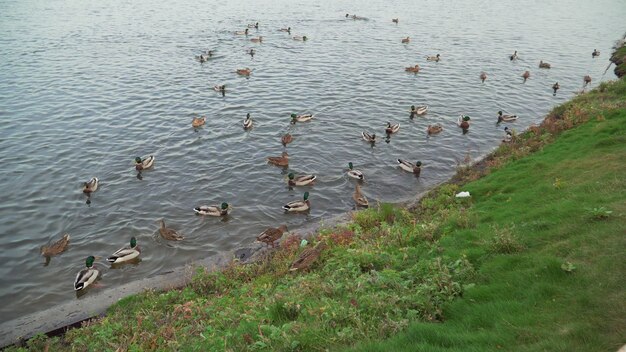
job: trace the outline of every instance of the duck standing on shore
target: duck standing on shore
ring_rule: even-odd
[[[84,290],[90,285],[95,282],[99,274],[99,270],[94,267],[95,256],[88,256],[85,261],[86,265],[85,269],[82,269],[76,276],[74,283],[74,290],[77,291]]]
[[[289,271],[295,271],[299,270],[301,271],[309,269],[312,265],[320,256],[322,251],[326,248],[326,244],[320,241],[315,247],[311,248],[306,248],[302,251],[298,257],[290,266]]]
[[[275,242],[281,238],[283,234],[287,231],[287,225],[282,225],[277,228],[269,228],[265,230],[260,234],[256,237],[257,241],[267,244],[269,246],[275,247]]]
[[[585,75],[583,79],[584,83],[584,86],[586,86],[590,83],[591,83],[592,80],[590,76],[589,75]]]

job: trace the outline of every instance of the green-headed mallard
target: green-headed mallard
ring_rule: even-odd
[[[600,51],[597,50],[597,49],[594,49],[593,53],[592,51],[592,58],[594,58],[600,55]]]
[[[501,141],[507,143],[508,143],[512,141],[513,137],[513,132],[507,127],[504,128],[505,135],[503,140]]]
[[[423,115],[427,113],[428,109],[428,106],[426,105],[421,105],[416,107],[415,105],[412,105],[410,109],[410,118],[412,119],[419,115]]]
[[[427,130],[428,135],[438,134],[438,133],[442,132],[443,128],[440,124],[436,124],[434,125],[428,125]]]
[[[435,56],[426,56],[426,60],[429,61],[439,62],[440,60],[440,54],[436,54]]]
[[[362,133],[362,138],[367,142],[371,143],[375,143],[376,141],[376,136],[377,135],[373,134],[368,133],[370,132],[364,131]]]
[[[388,122],[385,130],[386,134],[393,134],[398,132],[400,127],[400,124],[398,123],[392,125],[390,122]]]
[[[226,88],[226,87],[225,83],[224,85],[217,85],[213,87],[214,90],[220,92],[224,93]]]
[[[368,204],[368,200],[365,195],[361,192],[360,185],[357,183],[355,186],[355,190],[353,194],[353,199],[355,202],[357,206],[368,207],[369,203]]]
[[[397,161],[400,167],[401,168],[405,171],[410,172],[416,175],[417,176],[419,176],[421,172],[421,165],[422,165],[421,161],[417,161],[416,164],[413,164],[408,161],[401,159],[397,159]]]
[[[310,201],[308,200],[309,194],[309,192],[305,192],[302,201],[294,201],[290,202],[282,207],[285,211],[290,212],[301,212],[306,211],[310,209]]]
[[[305,248],[298,257],[290,266],[290,271],[304,270],[309,269],[312,264],[318,259],[322,252],[326,247],[326,243],[320,242],[314,247]]]
[[[308,40],[307,36],[293,36],[292,39],[298,41],[306,41]]]
[[[228,215],[232,208],[228,203],[224,202],[219,206],[216,205],[212,206],[205,206],[207,205],[199,206],[194,208],[194,212],[201,215],[218,216],[224,216]]]
[[[525,71],[522,75],[522,76],[524,80],[524,84],[530,76],[530,72],[529,71]]]
[[[550,63],[544,62],[541,60],[539,64],[539,68],[541,68],[550,69],[551,67]]]
[[[74,284],[74,290],[77,291],[85,289],[95,281],[99,274],[99,270],[93,267],[95,259],[95,256],[88,256],[86,259],[86,268],[80,271],[76,276]]]
[[[299,115],[295,114],[291,114],[290,116],[292,119],[291,123],[294,124],[297,122],[306,122],[311,120],[314,116],[313,114],[308,113],[306,114]]]
[[[140,255],[141,251],[138,245],[135,237],[131,237],[130,242],[130,246],[121,248],[115,252],[109,257],[107,259],[108,262],[115,264],[126,262],[132,260],[136,258]]]
[[[64,234],[62,238],[55,242],[49,245],[45,245],[40,248],[40,254],[45,257],[50,257],[61,253],[65,251],[69,243],[70,238],[70,234]]]
[[[482,83],[484,83],[484,82],[487,78],[487,74],[485,72],[481,72],[480,76],[478,77],[480,78]]]
[[[469,121],[472,119],[469,116],[465,115],[460,115],[457,121],[457,125],[465,131],[466,131],[469,129],[470,125]]]
[[[159,231],[160,235],[165,239],[168,240],[177,241],[182,240],[185,238],[175,230],[170,228],[167,228],[163,219],[159,220],[159,221],[161,225]]]
[[[257,22],[253,24],[248,24],[247,27],[249,28],[253,28],[258,29],[259,25],[259,23]]]
[[[510,60],[512,61],[517,59],[518,58],[517,51],[516,49],[512,55],[510,55]]]
[[[509,115],[503,114],[503,112],[502,111],[498,111],[498,123],[503,122],[513,122],[517,120],[518,119],[517,115]]]
[[[249,113],[247,113],[246,117],[243,122],[243,127],[244,129],[248,129],[252,128],[253,124],[253,122]]]
[[[283,28],[279,29],[279,31],[284,32],[290,33],[291,31],[291,27],[287,27],[289,28]]]
[[[316,179],[316,175],[303,175],[295,176],[294,173],[289,173],[288,176],[288,185],[291,186],[304,186],[312,184]]]
[[[206,120],[206,117],[202,116],[204,117],[194,117],[192,121],[192,127],[196,128],[204,125]]]
[[[281,157],[267,157],[267,162],[274,165],[279,166],[288,166],[289,162],[289,157],[288,153],[284,150]]]
[[[285,146],[293,141],[293,136],[291,134],[287,133],[281,137],[281,143]]]
[[[98,189],[99,181],[100,180],[96,177],[93,177],[90,181],[86,182],[84,182],[83,187],[83,192],[88,194],[94,192]]]
[[[153,165],[155,158],[152,154],[146,158],[136,157],[135,160],[135,170],[140,171],[151,168]]]
[[[356,169],[354,169],[353,164],[352,162],[349,162],[348,167],[349,165],[349,170],[348,168],[347,174],[349,177],[354,178],[360,180],[364,180],[364,176],[362,172]]]
[[[248,35],[249,31],[250,30],[246,28],[244,31],[235,31],[234,34],[237,35]]]
[[[257,241],[265,243],[274,247],[274,243],[282,237],[283,233],[287,231],[287,225],[282,225],[277,228],[269,228],[264,231],[259,235],[257,237]]]

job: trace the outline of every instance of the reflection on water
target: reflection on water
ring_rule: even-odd
[[[292,229],[354,208],[354,181],[344,173],[349,161],[366,174],[361,190],[370,201],[403,201],[449,177],[467,153],[475,158],[490,151],[504,136],[503,126],[496,126],[498,109],[521,117],[515,123],[504,124],[519,131],[540,120],[547,111],[582,88],[582,76],[590,74],[594,85],[613,76],[603,76],[613,39],[622,34],[626,9],[620,0],[604,0],[582,4],[571,0],[531,3],[508,0],[499,2],[367,1],[275,1],[206,3],[183,0],[174,5],[153,0],[92,2],[72,1],[57,3],[29,0],[0,4],[0,53],[0,172],[2,255],[0,259],[0,296],[5,303],[0,313],[6,320],[74,298],[72,282],[88,254],[107,256],[134,235],[142,245],[142,263],[112,269],[100,262],[102,286],[109,288],[250,243],[263,229],[285,223]],[[317,175],[316,185],[309,187],[311,206],[309,214],[285,214],[281,205],[303,198],[301,189],[287,187],[286,173]],[[43,267],[38,247],[66,232],[72,235],[68,250]],[[193,207],[223,202],[234,205],[233,213],[225,218],[194,216]],[[373,144],[362,141],[362,130],[384,136],[386,121],[401,122],[400,132]],[[169,242],[160,237],[156,221],[162,218],[186,236],[183,241]],[[423,161],[423,169],[419,178],[397,168],[397,158]],[[156,155],[153,169],[137,173],[132,162],[135,155]],[[265,157],[278,155],[289,150],[289,168],[282,169],[266,164]],[[95,176],[100,179],[99,189],[88,197],[82,194],[80,185]],[[316,113],[312,122],[290,124],[290,113]],[[472,116],[472,125],[466,135],[455,124],[460,113]],[[429,105],[428,114],[409,119],[409,106]],[[254,128],[244,133],[240,125],[248,112],[254,117]],[[428,137],[427,125],[441,123],[444,132]],[[206,125],[193,129],[191,118],[206,115]],[[249,28],[249,36],[232,34],[258,21],[260,28]],[[285,149],[279,140],[288,132],[295,138]],[[405,74],[405,66],[420,64],[419,74]],[[208,49],[213,55],[201,63],[195,58]],[[538,70],[540,59],[552,63],[551,70]],[[250,77],[237,76],[236,69],[250,67]],[[343,17],[356,11],[366,22]],[[439,62],[426,61],[426,55],[442,54]],[[561,89],[553,97],[552,86],[558,80]],[[596,48],[604,54],[595,59],[589,54]],[[483,84],[478,77],[483,70],[489,77]],[[532,74],[524,84],[523,72],[527,70]],[[307,36],[307,41],[292,40],[294,36]],[[517,49],[518,60],[508,58]],[[250,42],[261,35],[262,43]]]

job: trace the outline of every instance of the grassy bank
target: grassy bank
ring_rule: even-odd
[[[626,76],[626,34],[623,39],[617,42],[614,48],[614,51],[611,56],[610,61],[616,65],[614,72],[618,77]]]
[[[622,80],[602,86],[555,109],[543,124],[515,137],[475,168],[460,168],[455,184],[445,185],[429,193],[415,209],[403,209],[384,204],[376,209],[355,213],[351,224],[321,232],[317,240],[328,245],[308,270],[289,271],[290,265],[303,251],[296,235],[283,239],[280,249],[269,253],[267,260],[246,266],[233,263],[221,272],[197,271],[190,286],[169,292],[149,292],[124,299],[110,309],[106,317],[94,320],[60,338],[36,337],[25,347],[10,350],[94,350],[303,351],[350,348],[360,351],[514,350],[519,351],[613,351],[624,341],[626,326],[625,233],[626,195],[626,81]],[[454,198],[459,190],[470,191],[472,198]]]

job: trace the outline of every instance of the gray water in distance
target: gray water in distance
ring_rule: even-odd
[[[625,31],[626,5],[623,0],[578,1],[409,1],[333,1],[273,0],[226,2],[173,1],[0,1],[0,276],[0,315],[4,321],[76,298],[71,284],[89,254],[105,257],[136,236],[143,251],[140,264],[111,269],[100,259],[101,291],[251,243],[264,228],[286,223],[291,230],[352,209],[353,182],[343,174],[349,160],[367,176],[362,189],[372,203],[403,201],[451,176],[468,151],[474,158],[489,152],[501,141],[504,125],[495,126],[497,110],[521,116],[512,126],[519,131],[541,120],[552,107],[572,97],[582,86],[585,73],[594,79],[592,86],[615,77],[611,71],[603,76],[613,42]],[[279,137],[288,131],[296,138],[288,147],[291,158],[289,171],[318,175],[315,187],[287,189],[284,169],[265,164],[266,156],[278,156],[283,150]],[[67,233],[71,234],[70,248],[45,266],[38,247]],[[373,149],[359,138],[364,129],[383,137],[386,121],[401,122],[401,130],[388,144],[381,140]],[[224,202],[234,205],[233,214],[225,219],[195,216],[192,207]],[[298,198],[308,189],[313,208],[308,215],[284,214],[280,206]],[[184,242],[168,242],[159,238],[157,220],[162,218],[185,235]],[[419,180],[395,167],[397,157],[423,161],[424,167]],[[155,167],[137,178],[132,158],[155,154]],[[95,175],[102,181],[88,206],[80,185]],[[430,113],[411,122],[408,111],[410,104],[429,104]],[[316,113],[313,122],[289,125],[289,113]],[[470,132],[464,136],[454,123],[460,113],[472,116]],[[193,58],[206,48],[215,50],[217,57],[202,65]],[[446,129],[439,135],[427,138],[426,125],[439,122]],[[193,130],[190,120],[199,114],[208,116],[205,127]],[[261,24],[246,37],[232,34],[257,21]],[[248,111],[254,119],[254,128],[246,133],[241,124]],[[296,41],[278,28],[292,27],[292,35],[307,35],[309,42]],[[249,78],[237,76],[234,69],[248,67],[254,70]],[[418,63],[423,70],[417,75],[404,72],[404,67]],[[227,84],[225,98],[211,89],[215,84]],[[441,53],[441,63],[426,62],[425,56]],[[552,70],[538,70],[539,59],[552,63]],[[367,17],[364,21],[343,18],[346,13]],[[523,85],[520,75],[530,69],[532,77]],[[553,97],[551,87],[558,80],[562,89]],[[507,57],[518,49],[520,60],[512,62]],[[489,75],[484,85],[478,80],[481,70]],[[248,40],[260,34],[264,39],[261,45]],[[590,57],[594,48],[602,51],[599,59]],[[246,52],[251,47],[258,51],[252,59]],[[399,41],[408,35],[412,41],[406,46]],[[399,16],[399,25],[390,21]]]

